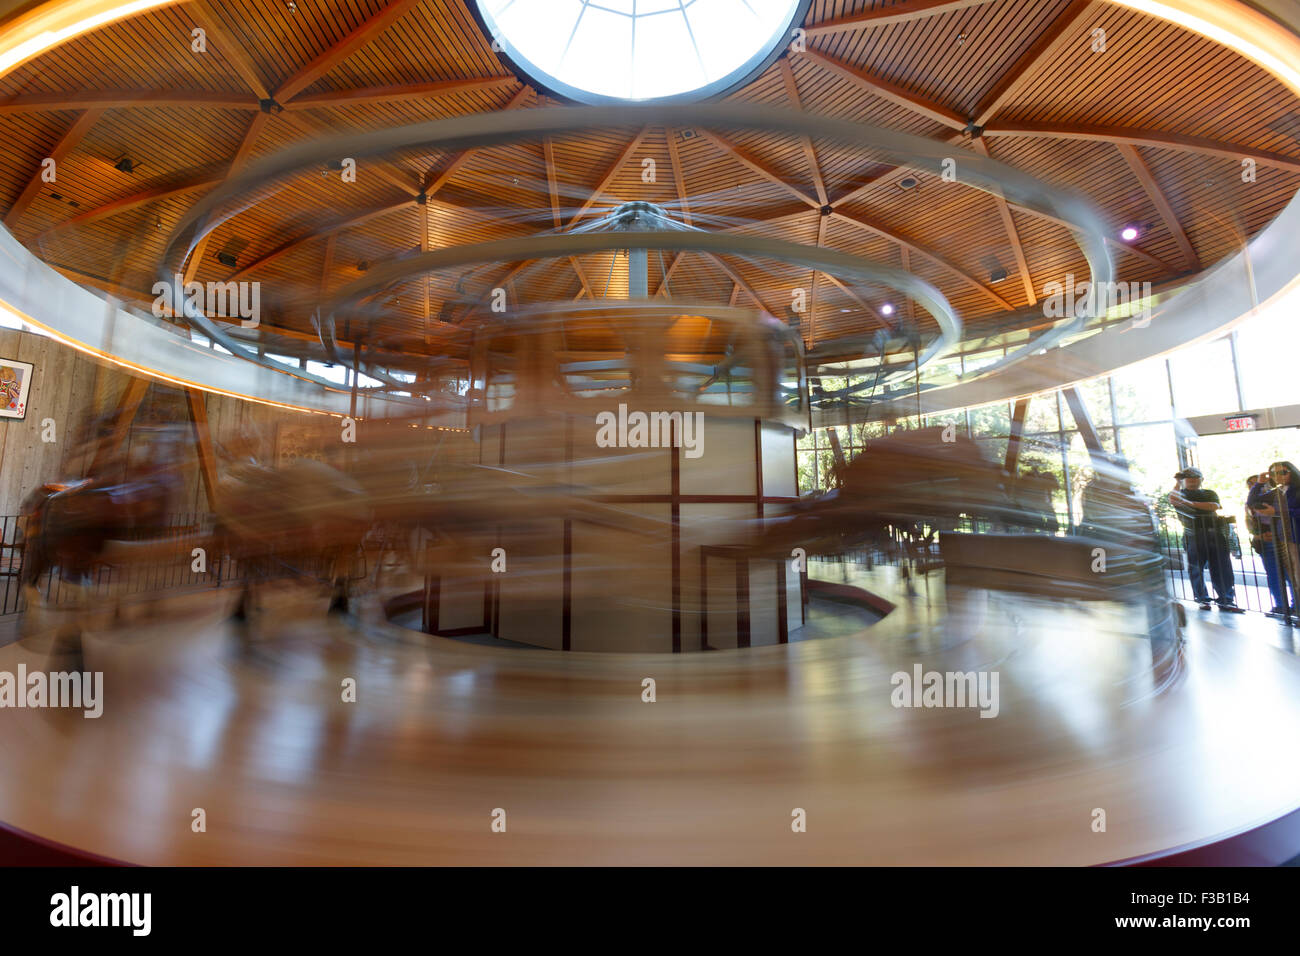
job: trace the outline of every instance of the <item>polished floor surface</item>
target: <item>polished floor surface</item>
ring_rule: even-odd
[[[1132,611],[1116,606],[1055,605],[978,591],[942,601],[940,580],[869,628],[778,647],[673,656],[518,651],[431,638],[385,624],[371,608],[357,618],[325,617],[321,603],[304,605],[305,618],[281,609],[252,640],[227,618],[235,595],[219,592],[176,598],[155,617],[126,622],[94,621],[84,640],[85,668],[105,673],[105,715],[96,721],[66,710],[0,710],[0,822],[29,834],[118,860],[155,864],[588,864],[1097,864],[1193,845],[1264,823],[1300,807],[1300,765],[1293,746],[1300,723],[1300,660],[1269,643],[1193,617],[1184,647],[1153,643],[1132,629]],[[997,671],[1000,713],[986,720],[974,709],[895,709],[891,676],[920,663],[926,671]],[[63,669],[39,635],[0,649],[0,670]],[[344,679],[356,679],[356,703],[341,700]],[[205,810],[206,833],[191,828],[195,808]],[[642,701],[644,678],[655,680],[655,702]],[[791,831],[796,808],[806,813],[806,832]]]

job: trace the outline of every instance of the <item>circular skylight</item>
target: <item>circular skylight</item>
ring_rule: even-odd
[[[708,97],[741,83],[770,62],[789,39],[809,0],[476,0],[494,46],[544,88],[567,98],[589,103]]]

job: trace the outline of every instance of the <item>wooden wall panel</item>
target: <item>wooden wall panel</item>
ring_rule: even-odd
[[[130,380],[128,375],[114,366],[102,364],[46,337],[0,328],[0,357],[34,364],[27,417],[23,420],[0,419],[0,516],[19,513],[23,499],[42,482],[83,476],[87,463],[79,452],[79,432],[89,420],[116,408]],[[217,446],[243,434],[250,438],[260,460],[274,462],[278,424],[306,414],[204,393],[212,440]],[[175,506],[177,512],[204,512],[208,510],[193,446],[187,442],[181,465],[184,489]],[[136,422],[126,436],[127,447],[143,440],[144,423]],[[42,442],[42,421],[48,418],[54,421],[56,442]],[[171,388],[155,382],[150,391]],[[160,397],[146,393],[145,404]]]

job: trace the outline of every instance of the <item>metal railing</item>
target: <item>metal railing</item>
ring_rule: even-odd
[[[1239,536],[1235,523],[1225,524],[1221,534],[1228,556],[1228,570],[1234,590],[1236,606],[1247,611],[1269,614],[1276,605],[1268,586],[1268,573],[1263,556],[1252,549],[1248,537],[1245,541]],[[1159,525],[1158,536],[1173,594],[1180,600],[1191,601],[1197,600],[1191,580],[1183,526],[1175,519],[1169,519]],[[1205,591],[1212,603],[1218,597],[1208,566],[1202,572]],[[1284,590],[1283,612],[1279,620],[1295,621],[1296,608],[1288,606],[1289,593]],[[1285,574],[1280,578],[1285,583]]]
[[[78,586],[65,581],[56,567],[44,571],[35,585],[47,605],[70,605],[86,599],[170,590],[219,587],[226,582],[243,578],[236,560],[224,555],[205,553],[206,571],[194,572],[193,547],[209,547],[215,519],[210,513],[178,513],[168,516],[164,536],[166,557],[149,561],[93,564],[90,577]],[[22,585],[27,556],[24,534],[25,517],[18,515],[0,516],[0,616],[24,611],[26,602]],[[150,536],[149,540],[158,542],[159,536]]]

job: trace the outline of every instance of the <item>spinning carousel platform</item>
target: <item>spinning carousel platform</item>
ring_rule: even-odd
[[[395,627],[370,608],[357,619],[285,613],[252,643],[226,618],[236,596],[221,591],[186,597],[158,617],[92,631],[84,640],[85,667],[104,672],[104,716],[85,720],[79,711],[0,709],[0,855],[171,865],[282,864],[1105,864],[1146,861],[1274,865],[1300,852],[1300,763],[1294,759],[1294,728],[1300,725],[1300,660],[1268,643],[1208,621],[1193,620],[1182,647],[1134,636],[1121,608],[1049,605],[1026,598],[955,592],[946,602],[936,580],[927,599],[890,594],[894,609],[876,624],[817,640],[692,655],[583,653],[474,646]],[[995,720],[970,709],[899,709],[891,705],[891,674],[923,670],[998,671],[1001,703]],[[0,647],[0,670],[52,668],[36,643]],[[356,703],[342,702],[341,683],[356,679]],[[807,832],[791,832],[794,809],[806,811]],[[206,832],[191,831],[194,808],[206,813]],[[642,701],[644,678],[656,681],[655,702]],[[491,828],[498,811],[505,811],[505,833]],[[841,583],[838,601],[862,582]]]

